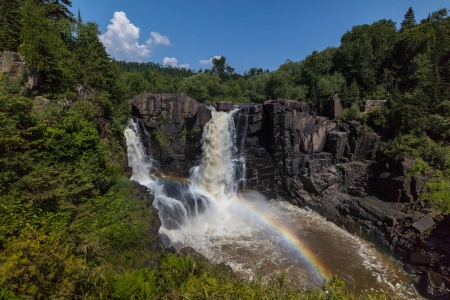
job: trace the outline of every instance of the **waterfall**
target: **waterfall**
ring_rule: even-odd
[[[158,178],[152,175],[153,165],[153,160],[147,155],[140,136],[149,137],[150,136],[143,125],[134,120],[130,120],[124,134],[126,138],[128,162],[133,171],[131,179],[149,188],[149,192],[155,196],[153,206],[158,209],[162,225],[160,229],[164,246],[184,243],[183,235],[186,231],[203,229],[208,230],[212,226],[219,227],[224,225],[219,223],[228,217],[228,213],[225,207],[236,193],[239,187],[239,183],[245,175],[245,160],[241,154],[243,146],[237,146],[234,119],[234,115],[239,109],[235,109],[229,113],[217,112],[212,108],[212,119],[203,127],[202,146],[202,157],[199,165],[192,168],[190,172],[189,185],[185,185],[168,181],[163,177]],[[235,179],[238,172],[240,179]]]
[[[145,154],[145,149],[141,140],[141,132],[139,122],[137,122],[132,119],[128,120],[128,125],[124,132],[126,138],[127,150],[128,163],[132,170],[132,175],[130,179],[138,182],[144,185],[147,185],[151,181],[150,176],[153,165],[151,157]],[[148,133],[143,126],[143,134],[149,137]]]
[[[246,166],[245,147],[245,143],[247,136],[248,125],[249,107],[243,107],[238,111],[237,116],[236,128],[235,135],[236,133],[235,142],[235,148],[234,163],[236,171],[236,178],[234,190],[237,191],[241,186],[245,187],[246,181]]]
[[[233,115],[237,110],[236,109],[228,113],[215,111],[212,107],[212,118],[204,127],[202,139],[202,157],[200,165],[192,168],[191,171],[190,182],[194,188],[201,190],[210,194],[214,200],[220,203],[226,201],[230,196],[236,192],[235,184],[236,166],[235,161],[233,157],[235,153],[235,140],[236,136]]]
[[[158,209],[161,222],[159,232],[162,243],[166,248],[172,246],[178,250],[183,247],[190,246],[206,257],[215,261],[227,263],[237,275],[251,278],[257,274],[265,274],[269,277],[280,271],[285,271],[291,280],[300,287],[309,288],[322,285],[323,279],[318,273],[318,265],[333,265],[332,273],[337,273],[348,282],[358,287],[365,287],[369,284],[379,289],[394,288],[394,294],[406,299],[412,299],[414,294],[408,288],[407,278],[397,271],[390,261],[377,252],[369,245],[310,211],[299,208],[282,201],[268,201],[260,193],[248,191],[239,192],[239,188],[245,184],[245,142],[247,135],[249,107],[242,107],[228,113],[212,110],[212,119],[203,127],[202,146],[202,155],[199,165],[192,167],[188,184],[172,179],[156,172],[155,162],[146,154],[149,144],[150,135],[140,120],[130,120],[124,134],[126,138],[128,162],[132,170],[132,179],[148,187],[149,192],[154,195],[153,206]]]

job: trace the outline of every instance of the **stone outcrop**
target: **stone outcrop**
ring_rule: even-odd
[[[377,183],[379,193],[391,201],[396,201],[412,203],[418,199],[421,191],[427,181],[431,178],[432,174],[431,172],[425,172],[425,174],[413,175],[409,176],[408,171],[414,166],[415,162],[414,158],[410,157],[403,157],[394,163],[382,173],[378,176]]]
[[[24,57],[17,53],[9,51],[0,52],[0,72],[1,74],[10,76],[10,79],[14,81],[20,81],[24,79],[24,75],[26,75],[26,79],[25,84],[23,88],[26,90],[32,90],[38,87],[42,83],[43,79],[40,73],[30,69],[26,69],[26,62]]]
[[[385,106],[387,102],[387,100],[366,100],[364,113],[369,113],[374,111],[380,107]]]
[[[418,197],[424,185],[432,174],[428,173],[410,176],[408,171],[414,166],[414,158],[404,158],[388,164],[374,163],[381,138],[375,133],[368,131],[357,121],[346,123],[335,119],[338,105],[336,97],[331,100],[322,101],[312,110],[308,104],[290,100],[269,100],[262,104],[241,105],[239,111],[234,116],[238,152],[246,157],[246,177],[245,188],[259,191],[270,197],[283,198],[299,206],[308,206],[327,218],[368,239],[395,255],[405,263],[405,270],[421,276],[425,292],[432,296],[448,295],[450,268],[450,217],[437,213],[429,203],[420,202]],[[158,161],[160,170],[179,176],[188,176],[190,167],[198,164],[201,154],[202,127],[211,119],[211,108],[183,94],[151,94],[143,93],[131,102],[132,116],[140,118],[152,134],[148,143],[152,156]],[[227,101],[213,105],[220,111],[231,111],[235,106]]]
[[[329,99],[325,99],[319,100],[316,109],[317,114],[323,116],[327,117],[331,119],[341,118],[343,115],[343,109],[338,94],[335,94],[334,96]]]

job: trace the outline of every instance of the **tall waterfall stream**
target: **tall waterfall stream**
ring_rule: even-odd
[[[130,120],[125,133],[129,165],[133,171],[131,179],[147,187],[155,197],[153,206],[158,209],[162,225],[159,232],[165,247],[174,246],[177,250],[189,246],[213,261],[226,263],[240,276],[251,279],[260,276],[264,279],[278,272],[286,272],[287,278],[298,286],[305,289],[322,284],[325,277],[335,273],[345,282],[348,288],[356,293],[366,289],[378,289],[387,292],[391,298],[406,299],[420,299],[412,284],[412,278],[403,272],[399,263],[378,251],[369,243],[349,233],[310,210],[297,207],[286,202],[274,199],[269,200],[259,193],[240,188],[245,181],[245,159],[242,153],[242,135],[236,134],[233,114],[240,112],[236,109],[228,113],[212,111],[212,119],[204,126],[202,141],[202,157],[199,165],[191,167],[191,173],[187,184],[161,175],[157,177],[152,159],[147,155],[141,139],[150,136],[138,121]]]

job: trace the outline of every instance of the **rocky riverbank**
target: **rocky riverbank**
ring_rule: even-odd
[[[346,123],[337,119],[343,114],[338,98],[320,101],[318,106],[312,109],[308,104],[290,100],[270,100],[262,104],[243,105],[235,115],[236,133],[239,149],[246,158],[246,188],[259,191],[270,197],[283,198],[299,206],[308,206],[330,220],[372,241],[404,262],[404,270],[418,276],[422,293],[429,297],[447,298],[450,285],[450,216],[443,215],[434,210],[431,203],[420,202],[420,193],[431,173],[409,176],[408,172],[414,165],[414,158],[404,158],[398,161],[381,162],[376,159],[380,142],[380,136],[366,129],[357,121]],[[196,165],[200,158],[202,129],[211,117],[210,108],[183,94],[153,94],[143,93],[132,101],[132,116],[141,119],[152,135],[146,142],[151,155],[159,164],[159,168],[169,175],[187,177],[191,166]],[[223,102],[214,105],[218,111],[227,111],[233,109],[233,103]]]

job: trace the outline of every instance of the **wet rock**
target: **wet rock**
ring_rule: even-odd
[[[222,102],[218,102],[216,105],[218,106],[216,107],[217,111],[229,112],[230,111],[233,109],[233,105],[235,105],[231,102],[227,102],[223,101]]]
[[[404,271],[410,274],[421,274],[422,272],[419,267],[414,265],[408,264],[403,264],[403,267]]]
[[[211,118],[211,111],[207,106],[201,105],[200,105],[197,110],[196,121],[196,125],[199,126],[204,126]]]
[[[412,224],[412,226],[420,232],[423,232],[431,228],[435,223],[432,217],[428,215],[426,215],[417,221]]]
[[[445,288],[445,282],[442,276],[437,273],[433,271],[429,271],[427,274],[427,293],[433,297],[434,297],[440,296],[449,291]]]
[[[410,261],[415,264],[420,265],[428,265],[431,263],[432,259],[433,258],[429,255],[420,254],[416,253],[412,253],[411,255],[410,253]]]
[[[178,251],[179,254],[191,256],[195,258],[206,259],[206,257],[200,253],[196,251],[196,250],[189,246],[182,248]]]

